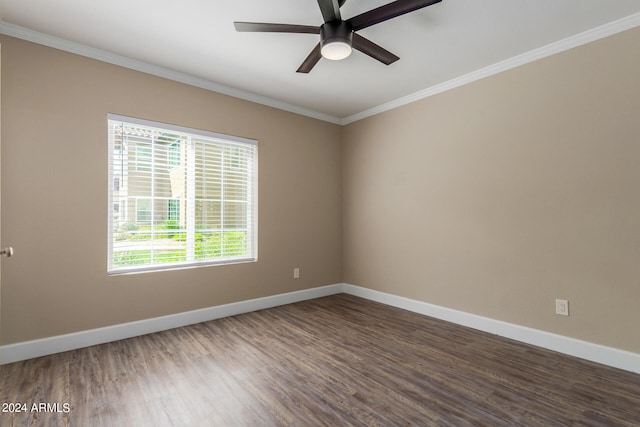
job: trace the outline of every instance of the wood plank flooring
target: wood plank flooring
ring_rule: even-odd
[[[45,357],[0,366],[0,403],[27,403],[27,412],[0,412],[0,426],[390,426],[420,425],[429,426],[640,426],[640,375],[598,365],[366,300],[341,294]],[[43,412],[31,411],[33,403],[50,403]]]

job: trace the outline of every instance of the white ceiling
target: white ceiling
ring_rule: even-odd
[[[319,40],[319,36],[307,34],[241,33],[235,31],[232,21],[247,21],[321,25],[322,17],[316,0],[248,0],[242,1],[186,0],[0,0],[0,32],[41,42],[96,57],[131,58],[153,66],[150,70],[232,94],[247,98],[336,122],[346,122],[376,109],[434,88],[492,66],[571,38],[578,40],[585,32],[597,38],[602,26],[623,29],[640,25],[640,0],[448,0],[363,30],[358,33],[401,57],[396,63],[386,66],[359,52],[340,62],[322,59],[309,74],[295,73],[298,67]],[[341,11],[343,20],[390,2],[390,0],[347,0]]]

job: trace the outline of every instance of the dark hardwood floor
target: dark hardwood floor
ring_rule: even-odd
[[[400,426],[404,425],[449,426],[568,426],[640,426],[640,375],[610,368],[347,295],[341,294],[45,357],[0,366],[0,401],[6,410],[11,403],[27,403],[26,412],[1,412],[1,426],[252,426],[275,425],[300,426]],[[31,410],[40,403],[51,404],[40,412]]]

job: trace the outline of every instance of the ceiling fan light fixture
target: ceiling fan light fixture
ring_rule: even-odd
[[[352,49],[351,45],[345,42],[341,41],[333,41],[335,42],[326,43],[322,45],[321,49],[321,53],[324,58],[331,60],[341,60],[347,58],[352,53]]]
[[[352,43],[353,33],[351,27],[343,21],[332,21],[323,25],[320,32],[321,36],[321,55],[325,58],[331,60],[341,60],[347,58],[352,52]]]

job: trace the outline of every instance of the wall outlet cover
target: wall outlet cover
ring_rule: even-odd
[[[556,310],[556,314],[560,315],[569,316],[569,304],[568,300],[558,299],[555,300]]]

